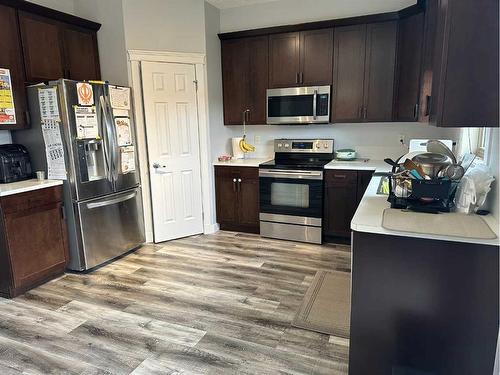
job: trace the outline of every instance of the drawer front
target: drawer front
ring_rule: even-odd
[[[357,186],[357,177],[358,175],[356,171],[344,170],[327,170],[325,173],[325,182],[327,186]]]
[[[58,186],[47,188],[6,196],[1,198],[0,201],[4,213],[8,214],[28,210],[62,201],[62,186]]]

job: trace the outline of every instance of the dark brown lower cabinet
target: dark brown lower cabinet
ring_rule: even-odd
[[[259,183],[258,168],[254,167],[243,167],[215,166],[216,204],[217,220],[222,230],[238,231],[252,233],[259,233]]]
[[[68,258],[68,251],[65,222],[62,209],[62,187],[58,186],[7,196],[0,198],[0,296],[11,298],[19,295],[30,289],[64,273]]]
[[[373,174],[373,171],[335,170],[326,170],[325,175],[324,212],[323,235],[327,239],[332,237],[349,238],[351,234],[350,223]]]
[[[445,375],[493,374],[499,327],[499,255],[498,246],[363,233],[354,231],[352,243],[352,275],[349,374],[354,375],[379,374],[408,374]]]

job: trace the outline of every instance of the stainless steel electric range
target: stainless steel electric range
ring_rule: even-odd
[[[323,194],[323,167],[334,158],[334,141],[330,139],[276,139],[274,143],[275,159],[259,165],[260,205],[260,235],[265,237],[320,244],[322,240]]]

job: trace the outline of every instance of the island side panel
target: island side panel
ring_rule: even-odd
[[[499,299],[499,247],[453,242],[353,232],[352,300],[349,375],[379,374],[396,374],[411,369],[427,374],[492,374],[498,333]]]

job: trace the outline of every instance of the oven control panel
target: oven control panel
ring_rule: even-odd
[[[308,153],[333,153],[334,147],[334,139],[277,139],[274,142],[274,151],[281,153],[286,152],[295,153],[299,152]]]

